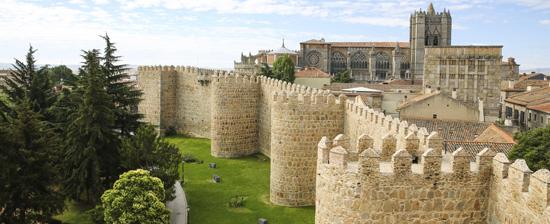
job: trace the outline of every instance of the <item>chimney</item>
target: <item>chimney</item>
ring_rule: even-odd
[[[509,80],[508,83],[508,88],[510,89],[514,89],[515,81],[513,80]]]
[[[456,88],[453,88],[452,91],[452,97],[453,99],[457,99],[457,92]]]
[[[484,103],[482,99],[483,98],[478,98],[478,104],[479,116],[479,120],[480,122],[484,122],[485,121],[484,112]]]
[[[532,91],[532,86],[527,86],[526,91],[528,92]]]

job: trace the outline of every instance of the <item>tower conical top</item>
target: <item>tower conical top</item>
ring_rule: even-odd
[[[435,14],[435,12],[434,8],[433,3],[430,3],[429,7],[428,8],[428,14]]]
[[[285,48],[284,38],[282,38],[282,48]]]

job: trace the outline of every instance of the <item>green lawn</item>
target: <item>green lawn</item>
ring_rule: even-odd
[[[210,140],[204,139],[177,137],[167,137],[168,141],[177,145],[183,154],[189,153],[204,161],[201,165],[197,163],[185,164],[184,173],[185,182],[184,187],[190,208],[190,224],[232,224],[257,223],[259,218],[266,218],[270,224],[307,223],[314,223],[314,207],[292,208],[272,205],[269,201],[269,172],[270,168],[269,159],[261,154],[237,159],[229,159],[215,158],[210,155]],[[244,207],[235,209],[228,206],[229,199],[236,195],[243,195],[247,197]],[[221,183],[217,184],[211,181],[213,174],[220,175]],[[216,162],[218,169],[208,169],[208,163]]]
[[[91,208],[80,206],[73,202],[66,202],[66,207],[65,211],[61,214],[56,216],[54,216],[54,218],[68,224],[93,224],[91,218],[86,212],[86,211]]]

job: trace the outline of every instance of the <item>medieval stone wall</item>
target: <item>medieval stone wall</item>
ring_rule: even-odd
[[[333,95],[318,91],[309,91],[292,84],[288,92],[275,93],[273,101],[271,116],[271,159],[270,196],[271,202],[279,205],[296,206],[314,205],[315,196],[316,162],[317,158],[316,145],[317,139],[325,135],[334,136],[343,130],[343,116],[345,97],[338,99]]]
[[[508,223],[550,223],[550,171],[546,169],[541,169],[534,173],[529,169],[524,160],[519,159],[512,163],[508,160],[504,154],[500,153],[494,158],[492,166],[493,170],[493,176],[491,180],[490,197],[488,211],[488,218],[487,223],[493,224]]]
[[[412,157],[405,148],[397,151],[391,156],[391,162],[382,162],[378,152],[371,148],[367,148],[372,138],[361,138],[357,145],[361,146],[359,155],[354,158],[353,153],[336,139],[333,143],[325,137],[321,141],[318,148],[319,152],[316,207],[316,223],[338,224],[351,223],[483,223],[486,218],[485,212],[488,203],[489,183],[486,179],[490,176],[491,159],[494,154],[488,149],[479,154],[477,163],[471,166],[466,152],[460,148],[449,158],[443,158],[441,153],[431,149],[426,150],[422,155],[422,162],[418,164],[412,164]]]
[[[258,137],[257,106],[259,98],[259,84],[256,76],[224,75],[219,76],[215,75],[212,80],[213,95],[212,99],[211,150],[212,155],[218,157],[239,157],[249,155],[258,151]]]
[[[178,69],[177,92],[177,117],[176,124],[180,132],[193,136],[200,137],[210,137],[211,127],[210,129],[211,119],[212,91],[210,78],[216,71],[188,67],[186,68],[181,67]],[[198,81],[203,79],[202,83]]]

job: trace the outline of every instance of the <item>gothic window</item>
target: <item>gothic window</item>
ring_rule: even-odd
[[[347,66],[345,55],[340,52],[336,51],[332,54],[331,61],[331,67],[334,69],[345,69]]]
[[[368,60],[364,53],[358,51],[351,56],[351,67],[354,68],[359,68],[363,69],[368,68]]]
[[[377,70],[381,69],[382,70],[389,70],[390,68],[390,62],[389,57],[387,54],[380,52],[376,55],[376,66],[375,66]]]
[[[307,54],[306,60],[309,66],[319,67],[320,62],[322,56],[320,52],[316,51],[312,51]]]
[[[438,36],[434,36],[433,39],[433,46],[438,46],[439,43]]]

